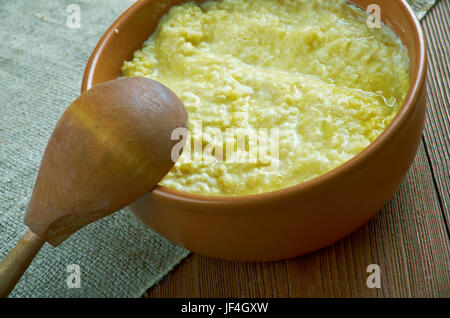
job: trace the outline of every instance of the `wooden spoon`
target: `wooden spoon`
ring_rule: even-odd
[[[45,241],[56,246],[79,229],[128,205],[153,188],[170,170],[177,158],[172,158],[172,148],[178,142],[171,139],[174,128],[187,128],[187,113],[182,103],[176,95],[160,83],[146,78],[125,78],[99,84],[78,97],[64,112],[51,136],[44,154],[28,208],[25,217],[25,222],[29,230],[0,265],[0,297],[7,297]]]

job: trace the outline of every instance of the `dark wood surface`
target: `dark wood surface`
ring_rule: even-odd
[[[306,256],[279,262],[251,264],[222,261],[192,254],[155,286],[146,293],[145,297],[450,297],[450,254],[449,223],[450,189],[449,164],[450,142],[449,137],[450,123],[449,92],[450,88],[449,61],[450,26],[449,17],[450,7],[449,0],[441,0],[424,19],[422,24],[426,33],[430,60],[427,84],[429,93],[427,119],[423,139],[415,161],[406,178],[387,205],[370,222],[348,237],[333,245]],[[366,271],[369,264],[379,264],[381,269],[381,289],[369,289],[365,283],[369,275]]]

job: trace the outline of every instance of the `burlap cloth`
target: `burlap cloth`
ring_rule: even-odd
[[[105,30],[134,1],[126,0],[66,0],[1,0],[0,5],[0,230],[0,260],[4,257],[26,230],[22,222],[46,143],[56,122],[64,110],[79,94],[82,74],[91,52]],[[138,297],[174,267],[189,252],[173,245],[151,231],[136,219],[132,213],[125,209],[78,232],[57,248],[45,245],[12,293],[16,297]],[[70,264],[79,264],[81,271],[81,289],[69,289],[65,281],[69,275],[66,268]],[[81,12],[81,29],[67,28],[67,6],[72,3],[79,5]]]
[[[0,225],[0,258],[1,260],[25,232],[27,228],[22,224],[23,217],[46,143],[56,122],[66,107],[78,96],[83,70],[92,50],[103,33],[119,14],[135,1],[128,0],[1,0],[0,5]],[[161,278],[185,257],[189,252],[168,242],[145,227],[128,210],[124,209],[83,229],[56,248],[45,245],[12,293],[12,297],[137,297]],[[68,28],[67,23],[67,7],[71,4],[77,4],[81,10],[81,28]],[[81,288],[68,288],[66,281],[69,275],[66,267],[71,264],[78,264],[81,270]],[[421,16],[436,1],[430,0],[411,0]]]

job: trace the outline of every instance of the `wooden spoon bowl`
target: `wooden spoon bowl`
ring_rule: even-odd
[[[25,223],[30,229],[0,265],[0,296],[7,296],[45,241],[56,246],[79,229],[126,206],[153,188],[167,173],[178,158],[172,154],[172,150],[175,144],[180,145],[183,141],[172,140],[172,132],[179,128],[187,128],[187,114],[183,104],[175,94],[162,84],[146,78],[125,78],[100,84],[82,94],[66,110],[57,124],[47,145],[41,164],[25,218]]]

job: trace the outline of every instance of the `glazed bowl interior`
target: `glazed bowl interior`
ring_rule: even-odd
[[[346,163],[323,175],[301,184],[292,187],[261,194],[241,196],[212,196],[191,194],[171,189],[161,186],[156,187],[153,192],[159,195],[176,200],[183,200],[199,202],[210,201],[218,202],[245,201],[254,199],[269,198],[275,195],[283,195],[293,191],[299,191],[303,188],[317,186],[331,178],[335,178],[345,173],[350,169],[355,169],[364,158],[372,156],[374,148],[381,147],[387,136],[395,134],[395,130],[400,129],[399,124],[404,118],[408,117],[413,110],[411,106],[417,101],[425,77],[426,67],[426,54],[424,38],[420,25],[413,12],[404,0],[395,1],[389,0],[374,1],[381,7],[381,18],[399,37],[407,48],[411,67],[411,84],[404,102],[397,115],[385,131],[368,147]],[[155,30],[161,17],[173,6],[187,1],[181,0],[140,0],[121,15],[105,33],[94,50],[87,64],[83,78],[81,91],[83,92],[99,83],[118,78],[121,73],[121,67],[125,61],[131,60],[135,51],[141,48],[143,44]],[[375,2],[372,0],[357,0],[349,2],[363,9]]]

